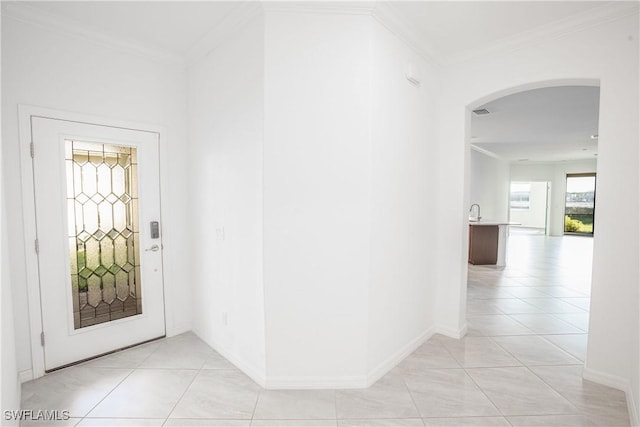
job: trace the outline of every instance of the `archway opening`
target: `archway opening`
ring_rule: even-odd
[[[466,194],[470,210],[468,275],[462,294],[466,295],[467,327],[470,334],[487,336],[532,335],[528,340],[539,340],[563,351],[583,364],[586,356],[590,301],[591,268],[593,257],[593,240],[564,235],[565,200],[567,196],[566,177],[570,173],[596,173],[599,106],[599,81],[585,79],[536,82],[502,90],[469,103],[467,108],[466,151]],[[533,233],[524,221],[529,221],[527,214],[534,215],[534,201],[541,197],[545,202],[541,207],[544,220],[542,233]],[[478,247],[482,250],[497,251],[496,257],[477,256]],[[514,181],[521,184],[514,204],[512,189]],[[507,347],[516,345],[511,338],[500,338]],[[477,241],[483,234],[492,244]],[[543,195],[533,194],[544,187]],[[492,234],[486,231],[491,227],[496,228]],[[511,232],[510,227],[517,227],[517,233]],[[477,263],[477,259],[489,261]]]

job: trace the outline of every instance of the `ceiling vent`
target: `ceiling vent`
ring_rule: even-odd
[[[486,115],[491,113],[486,109],[475,109],[477,110],[473,110],[473,113],[477,115]]]

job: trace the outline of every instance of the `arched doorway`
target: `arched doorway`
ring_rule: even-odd
[[[563,236],[563,214],[566,174],[570,172],[595,172],[597,146],[590,136],[598,134],[599,88],[596,81],[567,81],[563,80],[529,85],[506,89],[469,105],[466,136],[466,195],[470,206],[481,205],[483,220],[470,222],[470,254],[477,249],[475,230],[499,229],[498,224],[509,223],[510,212],[514,205],[521,218],[534,209],[534,185],[522,185],[516,205],[509,201],[509,184],[513,181],[528,182],[541,181],[551,183],[553,205],[550,211],[553,237],[525,234],[508,237],[506,233],[491,238],[502,242],[496,246],[506,248],[507,262],[501,265],[488,257],[486,262],[477,263],[478,256],[471,257],[467,275],[466,294],[468,335],[491,336],[508,351],[518,353],[524,358],[539,357],[536,348],[546,348],[547,364],[562,360],[567,363],[584,363],[586,356],[591,276],[592,242]],[[582,265],[575,260],[577,255],[582,257]],[[542,192],[546,201],[547,184]]]

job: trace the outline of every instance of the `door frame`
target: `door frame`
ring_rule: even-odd
[[[32,132],[31,121],[32,116],[111,127],[150,132],[158,134],[159,162],[162,157],[161,149],[167,134],[164,126],[135,122],[41,107],[30,105],[19,104],[18,108],[22,206],[23,218],[23,233],[25,244],[26,278],[31,354],[32,376],[23,380],[35,379],[45,375],[44,348],[41,341],[41,335],[43,331],[43,322],[41,306],[40,278],[38,258],[35,246],[37,233],[34,179],[34,174],[31,153]],[[163,291],[165,331],[168,312],[166,301],[167,290],[165,280],[163,280]],[[163,216],[162,199],[162,189],[160,186],[160,222]],[[167,266],[163,250],[161,254],[163,265]]]
[[[545,223],[544,230],[544,235],[549,237],[550,233],[551,203],[551,188],[552,182],[547,180],[532,180],[528,179],[524,180],[511,180],[510,178],[509,183],[510,185],[515,182],[522,183],[545,183],[545,208],[544,212],[545,216],[544,223]],[[510,201],[509,199],[508,219],[512,222],[511,212]]]

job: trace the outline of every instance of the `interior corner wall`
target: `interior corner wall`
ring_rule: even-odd
[[[174,334],[191,329],[189,258],[184,249],[188,244],[188,226],[186,202],[186,173],[188,167],[186,149],[186,76],[183,66],[166,64],[103,46],[91,41],[13,19],[5,14],[2,18],[2,146],[6,199],[12,201],[6,207],[11,277],[18,368],[24,379],[31,374],[31,352],[26,280],[25,242],[23,233],[22,198],[18,127],[18,104],[25,104],[104,117],[164,126],[168,133],[162,136],[160,149],[164,259],[165,297],[167,308],[167,333]]]
[[[435,238],[435,211],[433,203],[437,187],[435,164],[438,88],[437,72],[431,65],[385,27],[375,20],[373,35],[371,150],[371,280],[369,295],[368,346],[368,360],[371,382],[396,364],[402,358],[434,333],[436,289],[434,273],[436,250],[432,243]],[[421,81],[419,86],[412,85],[405,76],[410,63]]]
[[[566,175],[574,173],[597,173],[597,160],[574,160],[576,161],[556,162],[544,164],[511,164],[510,177],[511,181],[545,181],[550,182],[549,204],[550,204],[549,230],[548,234],[554,236],[562,236],[564,233],[564,218],[566,186]],[[599,212],[600,200],[596,200],[596,222]]]
[[[263,245],[262,216],[263,162],[264,32],[264,19],[260,16],[255,18],[230,39],[189,67],[189,131],[190,137],[189,160],[189,221],[191,225],[191,258],[194,322],[193,328],[196,334],[260,383],[264,383],[265,369],[265,341],[262,249]]]
[[[437,206],[435,222],[437,225],[435,245],[438,251],[436,256],[437,298],[437,318],[436,322],[439,333],[455,338],[462,338],[466,333],[466,292],[468,253],[468,224],[470,201],[468,172],[471,164],[470,147],[466,137],[471,124],[471,119],[465,100],[449,96],[449,92],[455,89],[455,84],[451,81],[451,76],[446,75],[446,70],[442,70],[439,109],[439,117],[436,180],[439,184],[433,205]]]
[[[597,198],[598,208],[594,242],[594,255],[588,351],[585,372],[598,373],[600,380],[607,378],[619,387],[629,383],[632,394],[638,392],[637,366],[638,316],[638,176],[638,15],[634,14],[552,39],[541,41],[508,54],[497,55],[450,66],[445,70],[441,108],[440,169],[439,181],[444,184],[437,204],[442,207],[439,213],[439,268],[448,273],[438,285],[445,290],[452,288],[460,290],[442,294],[443,312],[450,311],[460,319],[466,284],[460,280],[467,268],[464,252],[468,244],[462,236],[466,226],[463,214],[466,210],[464,191],[468,191],[461,180],[467,172],[465,150],[467,143],[464,130],[468,120],[467,107],[492,96],[500,97],[519,88],[528,89],[544,86],[546,81],[561,84],[585,80],[600,82],[600,105]]]
[[[264,276],[268,386],[290,388],[364,384],[366,369],[367,307],[370,276],[370,170],[369,129],[372,21],[370,16],[316,13],[267,11],[265,19],[264,237]]]
[[[505,221],[508,219],[509,187],[509,164],[507,161],[492,157],[471,148],[470,153],[469,196],[469,206],[475,203],[480,205],[482,218],[489,220]]]

